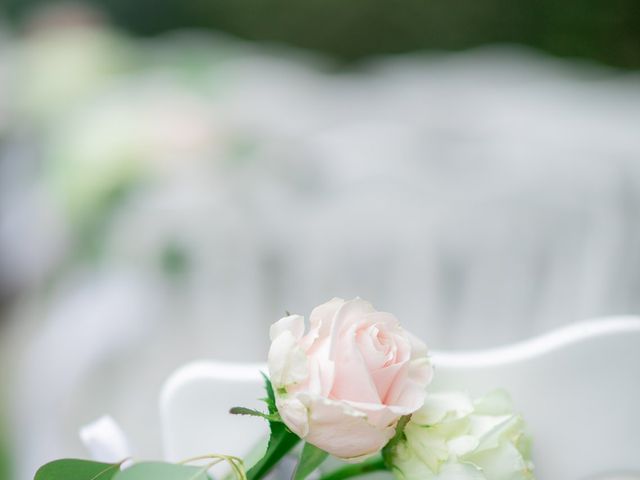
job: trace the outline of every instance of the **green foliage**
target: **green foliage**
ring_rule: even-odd
[[[405,438],[404,429],[406,425],[409,421],[411,417],[408,415],[400,418],[396,427],[396,431],[394,436],[386,445],[381,452],[384,463],[391,470],[393,465],[392,459],[396,445],[400,442]]]
[[[179,28],[192,27],[220,30],[255,41],[277,42],[326,52],[347,61],[388,53],[399,53],[425,49],[438,50],[457,50],[492,43],[515,43],[530,46],[561,56],[590,58],[613,65],[634,68],[640,67],[640,2],[633,0],[619,0],[612,2],[593,0],[395,0],[194,0],[186,3],[166,0],[84,0],[103,9],[116,24],[138,34],[149,35]],[[35,5],[50,4],[55,0],[5,0],[6,9],[11,19],[19,23]]]
[[[12,478],[11,473],[11,467],[10,456],[8,450],[8,444],[6,431],[4,430],[1,417],[0,420],[0,480],[6,480]],[[0,409],[2,406],[0,402]]]
[[[293,480],[303,480],[321,465],[328,456],[328,453],[306,442],[300,456],[299,461],[293,476]]]
[[[280,421],[269,420],[270,432],[269,442],[264,456],[254,465],[247,471],[247,480],[259,480],[267,474],[300,440],[298,436],[287,429],[287,427]],[[277,409],[275,401],[275,396],[272,385],[268,377],[263,374],[267,396],[264,400],[267,404],[268,410],[270,416],[277,415]]]
[[[265,389],[268,397],[262,399],[267,405],[269,414],[277,414],[278,412],[276,404],[275,395],[272,385],[268,376],[262,371],[261,374],[265,383]]]
[[[264,456],[252,467],[247,472],[247,480],[258,480],[264,477],[300,440],[298,436],[288,430],[284,424],[279,422],[269,422],[272,426],[268,446]]]
[[[260,417],[265,419],[269,421],[281,421],[280,417],[276,414],[266,414],[260,411],[254,409],[243,407],[232,407],[229,412],[230,413],[236,415],[244,415]]]
[[[186,249],[175,240],[170,242],[166,245],[161,253],[160,263],[162,269],[167,275],[176,277],[181,275],[188,271],[189,267],[189,258]]]
[[[208,480],[207,470],[207,466],[199,467],[158,462],[149,462],[145,463],[139,463],[118,473],[113,480]]]
[[[208,480],[207,472],[208,466],[193,466],[156,462],[138,463],[120,472],[120,464],[111,464],[75,459],[62,459],[46,464],[37,471],[34,480]]]
[[[61,459],[46,464],[37,471],[33,480],[109,480],[114,478],[119,471],[120,464],[111,464],[75,459]]]
[[[335,470],[325,474],[319,480],[342,480],[375,472],[390,470],[386,465],[382,457],[377,455],[359,463],[345,465]]]
[[[282,422],[276,406],[274,391],[270,380],[267,375],[261,372],[264,380],[267,397],[260,399],[267,404],[268,413],[266,414],[260,411],[254,409],[243,407],[232,407],[229,413],[236,415],[244,415],[260,417],[272,422]]]
[[[7,479],[11,478],[11,469],[8,456],[5,451],[0,451],[0,479]]]

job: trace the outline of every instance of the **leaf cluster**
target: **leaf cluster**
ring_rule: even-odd
[[[138,463],[125,470],[120,470],[121,463],[112,464],[74,459],[61,459],[49,463],[41,467],[36,473],[34,480],[210,480],[206,472],[208,467],[200,467],[159,462],[148,462]]]
[[[294,433],[290,431],[282,421],[277,409],[275,394],[273,387],[268,377],[263,373],[266,393],[266,397],[262,399],[267,405],[267,413],[242,407],[234,407],[229,412],[233,414],[250,415],[264,418],[269,422],[270,434],[267,450],[262,458],[247,471],[247,480],[258,480],[262,478],[274,468],[276,464],[300,442],[300,438]],[[296,469],[293,475],[293,480],[303,480],[321,465],[328,456],[328,453],[306,442],[301,451]]]

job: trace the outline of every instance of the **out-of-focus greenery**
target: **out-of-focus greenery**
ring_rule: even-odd
[[[8,457],[4,451],[0,451],[0,479],[4,480],[8,480],[10,477],[9,468]]]
[[[346,60],[353,60],[374,54],[401,52],[423,49],[461,49],[489,43],[508,42],[532,46],[560,56],[583,57],[618,66],[632,68],[640,67],[640,2],[633,0],[600,1],[596,0],[276,0],[192,0],[188,1],[154,0],[89,0],[104,9],[117,24],[140,34],[153,34],[174,28],[191,27],[214,28],[254,40],[276,41],[327,52]],[[52,0],[6,0],[10,18],[19,23],[34,5]]]
[[[10,461],[8,452],[7,437],[4,426],[3,420],[0,415],[0,480],[8,480],[10,477]]]

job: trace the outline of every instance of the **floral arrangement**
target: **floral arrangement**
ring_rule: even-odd
[[[271,345],[268,357],[269,376],[265,375],[266,412],[235,406],[230,413],[260,417],[270,423],[270,437],[264,455],[251,465],[240,458],[219,453],[188,459],[178,464],[158,462],[136,462],[129,458],[113,464],[71,459],[58,460],[40,467],[34,480],[207,480],[213,465],[226,462],[236,480],[262,480],[284,459],[296,453],[298,461],[290,476],[294,480],[303,480],[312,475],[323,480],[341,480],[378,471],[389,471],[399,480],[522,480],[534,478],[530,454],[530,443],[522,417],[514,413],[507,393],[498,390],[476,400],[461,392],[428,393],[427,389],[434,372],[425,344],[403,328],[393,315],[375,310],[370,303],[358,298],[347,301],[336,298],[312,310],[308,332],[302,315],[288,315],[272,325],[270,331]],[[331,455],[343,463],[325,462]]]

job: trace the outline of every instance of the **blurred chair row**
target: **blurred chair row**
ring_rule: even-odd
[[[7,303],[0,352],[11,369],[6,372],[13,439],[21,478],[27,478],[35,466],[52,457],[84,454],[76,438],[77,426],[110,411],[130,432],[143,457],[160,454],[160,430],[153,408],[161,384],[171,370],[195,358],[258,362],[266,357],[268,325],[287,310],[303,313],[332,296],[364,296],[381,309],[394,312],[410,330],[438,349],[483,348],[514,342],[581,319],[610,314],[639,312],[640,172],[640,87],[634,75],[562,64],[526,52],[506,49],[481,50],[456,55],[383,59],[356,71],[328,74],[321,64],[293,54],[268,52],[210,37],[172,37],[137,43],[101,27],[38,32],[0,44],[0,75],[13,81],[0,83],[0,136],[0,279]]]

